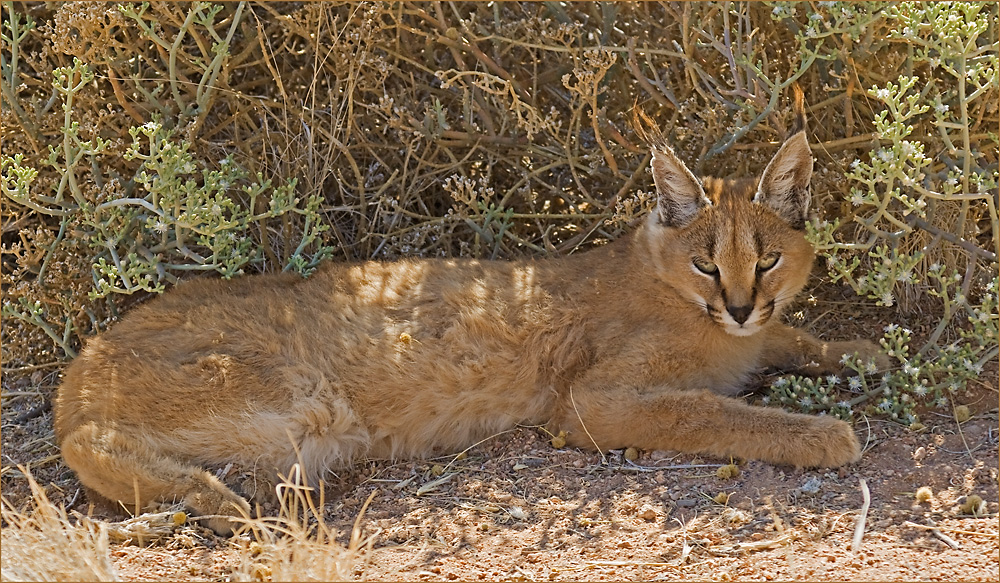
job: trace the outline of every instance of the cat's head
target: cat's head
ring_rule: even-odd
[[[729,334],[743,336],[754,334],[767,323],[775,319],[806,283],[814,258],[814,251],[803,235],[809,204],[809,187],[813,160],[806,136],[801,98],[797,94],[795,127],[758,179],[727,180],[708,178],[699,181],[666,145],[654,147],[651,166],[657,193],[657,206],[648,219],[644,234],[653,257],[653,266],[660,278],[701,309]]]

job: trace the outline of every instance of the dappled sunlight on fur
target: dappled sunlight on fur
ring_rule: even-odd
[[[781,323],[780,312],[805,283],[815,257],[799,224],[807,208],[812,158],[801,130],[789,138],[760,180],[697,179],[665,145],[657,146],[652,167],[658,202],[652,219],[608,245],[564,258],[532,260],[409,259],[394,262],[326,263],[308,280],[291,274],[188,282],[135,310],[108,332],[92,340],[67,370],[56,403],[55,428],[66,461],[88,488],[104,497],[142,508],[159,501],[180,502],[211,518],[206,524],[222,534],[251,509],[245,500],[203,468],[235,461],[272,477],[285,473],[296,461],[310,484],[358,459],[436,455],[455,451],[518,424],[548,424],[553,433],[565,431],[569,445],[605,449],[630,446],[752,458],[799,466],[837,466],[858,459],[859,448],[850,426],[837,420],[754,407],[725,397],[742,391],[753,372],[768,366],[817,373],[839,371],[842,351],[877,356],[870,342],[830,345]],[[804,117],[801,94],[795,110]]]

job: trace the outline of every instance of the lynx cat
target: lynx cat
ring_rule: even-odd
[[[91,340],[67,371],[56,402],[55,427],[64,458],[90,492],[124,504],[182,501],[197,513],[220,516],[206,522],[221,534],[232,527],[227,517],[250,511],[247,502],[203,468],[233,462],[269,473],[285,473],[299,460],[314,484],[327,469],[347,466],[357,459],[417,456],[456,451],[518,423],[545,424],[553,431],[566,431],[569,446],[605,450],[629,446],[758,459],[779,464],[831,467],[857,460],[861,451],[851,427],[842,421],[750,405],[728,397],[742,390],[752,372],[767,366],[821,373],[840,370],[843,353],[885,361],[870,341],[825,342],[781,323],[779,316],[807,280],[815,254],[803,236],[813,161],[804,129],[804,110],[798,97],[795,129],[757,180],[697,179],[665,144],[654,146],[651,166],[658,199],[655,211],[630,235],[595,250],[563,258],[504,262],[446,259],[326,265],[308,280],[289,274],[189,282],[135,310],[111,330]]]

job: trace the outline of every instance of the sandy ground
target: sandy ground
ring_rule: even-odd
[[[367,549],[357,560],[354,575],[367,580],[624,580],[684,579],[933,580],[998,580],[998,424],[995,393],[982,390],[982,400],[971,407],[977,414],[960,426],[951,418],[932,415],[927,429],[919,434],[883,421],[871,421],[857,429],[867,446],[862,461],[837,471],[799,470],[750,461],[740,466],[739,476],[723,479],[716,472],[729,461],[645,451],[632,463],[618,450],[606,456],[553,447],[539,428],[520,428],[494,438],[469,451],[465,457],[403,462],[368,462],[327,486],[323,511],[344,545],[364,502],[375,493],[360,522]],[[187,527],[149,547],[113,545],[114,563],[126,579],[225,580],[236,562],[241,539],[221,539],[199,527]],[[34,470],[36,476],[55,472],[46,489],[52,498],[86,514],[89,508],[71,473],[56,462]],[[863,499],[860,481],[865,480],[872,497],[858,554],[850,550]],[[985,513],[977,518],[959,508],[973,493],[986,501]],[[14,501],[21,489],[16,471],[7,470],[3,479],[5,496]],[[920,504],[913,495],[919,487],[930,487],[932,498]],[[4,430],[4,451],[9,453],[14,430]],[[936,524],[943,538],[927,528]]]

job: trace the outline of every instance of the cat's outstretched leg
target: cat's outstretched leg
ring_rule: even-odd
[[[203,469],[160,453],[148,445],[142,437],[125,433],[117,429],[101,428],[95,423],[86,423],[72,429],[61,441],[62,455],[68,466],[74,470],[84,486],[106,498],[139,512],[157,502],[181,502],[199,515],[223,515],[219,517],[205,519],[203,523],[220,535],[231,534],[241,524],[224,517],[229,516],[236,518],[249,516],[250,508],[247,502]]]
[[[776,409],[754,406],[704,390],[692,391],[672,390],[655,392],[631,388],[579,391],[553,422],[556,430],[567,430],[567,444],[579,447],[603,450],[631,447],[701,453],[723,458],[733,456],[801,467],[835,467],[860,459],[860,449],[850,424],[830,417],[795,414]]]

